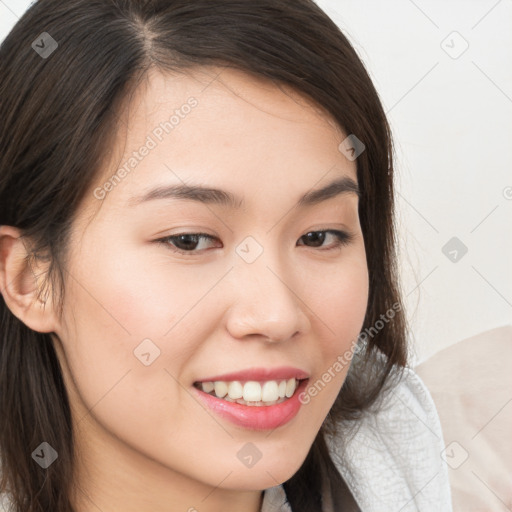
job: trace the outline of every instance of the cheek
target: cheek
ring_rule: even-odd
[[[352,358],[354,348],[364,322],[368,301],[368,272],[363,251],[358,251],[344,261],[325,277],[323,290],[317,287],[314,296],[310,296],[311,300],[318,318],[318,332],[323,333],[318,338],[316,373],[309,383],[302,400],[308,407],[318,408],[316,418],[323,418],[327,414],[338,394],[346,377]],[[316,427],[320,427],[321,422],[317,421]]]
[[[174,295],[170,290],[176,286],[164,286],[161,281],[154,281],[142,269],[133,266],[128,258],[116,263],[114,259],[90,262],[75,266],[74,279],[66,289],[65,328],[61,338],[65,341],[65,358],[71,377],[67,379],[67,387],[70,391],[71,405],[76,413],[78,428],[85,438],[102,436],[104,431],[115,433],[117,438],[141,453],[149,453],[165,462],[185,458],[174,440],[183,437],[183,432],[203,430],[210,417],[197,415],[198,406],[178,382],[189,359],[196,350],[195,341],[207,335],[198,329],[192,332],[186,316],[187,308],[182,295]],[[205,454],[209,443],[215,443],[215,436],[207,434],[203,443]],[[194,305],[194,297],[187,295],[190,303]],[[151,436],[142,436],[143,432],[151,432]],[[104,430],[97,430],[99,424]]]
[[[92,327],[129,339],[131,343],[148,338],[162,339],[187,320],[187,316],[201,299],[218,277],[205,275],[205,279],[194,278],[194,272],[190,269],[180,269],[176,263],[162,257],[154,258],[155,253],[165,255],[164,248],[160,249],[161,254],[152,246],[134,248],[130,243],[128,235],[110,235],[100,251],[93,250],[75,262],[73,273],[77,278],[73,284],[77,284],[76,314],[87,318]]]
[[[138,250],[123,246],[113,232],[102,245],[101,251],[83,239],[81,247],[93,247],[85,254],[75,256],[66,288],[64,331],[60,335],[66,342],[66,359],[81,399],[88,409],[101,400],[95,411],[107,407],[105,417],[109,416],[107,403],[114,407],[119,417],[132,418],[132,423],[153,417],[156,422],[160,413],[159,405],[171,397],[180,397],[180,386],[173,378],[180,380],[184,369],[201,344],[211,333],[215,312],[211,298],[202,300],[218,279],[217,273],[196,277],[191,267],[185,271],[174,270],[167,259],[147,257],[146,249]],[[178,402],[166,406],[171,420],[171,411],[181,407]]]
[[[330,269],[325,272],[321,281],[322,285],[318,285],[318,271],[316,275],[317,285],[312,281],[306,284],[305,289],[310,288],[309,299],[315,308],[315,313],[322,326],[322,330],[326,333],[326,343],[324,347],[324,352],[332,357],[333,353],[346,350],[357,337],[363,324],[368,302],[368,271],[364,251],[357,248],[337,265],[331,265]]]
[[[346,272],[340,273],[339,276],[333,276],[330,281],[330,285],[323,294],[322,305],[332,330],[340,342],[346,338],[348,334],[357,334],[362,325],[366,311],[368,298],[368,276],[365,268],[358,266],[351,266]]]

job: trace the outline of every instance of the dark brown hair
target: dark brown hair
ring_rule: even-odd
[[[337,25],[311,0],[38,0],[27,10],[0,46],[0,224],[18,227],[32,248],[28,258],[45,258],[50,262],[47,278],[61,307],[64,295],[66,253],[73,217],[96,176],[117,130],[119,111],[151,66],[167,72],[211,64],[233,67],[291,87],[314,101],[333,117],[346,134],[355,134],[367,147],[356,161],[360,192],[359,213],[365,243],[370,280],[368,304],[363,329],[371,329],[384,313],[400,303],[396,271],[392,147],[390,131],[380,100],[360,59]],[[34,332],[13,315],[2,298],[0,304],[0,449],[2,468],[0,491],[8,492],[16,512],[71,512],[74,461],[70,408],[59,365],[50,334]],[[329,483],[335,510],[358,509],[327,451],[324,434],[355,420],[374,403],[397,370],[406,365],[406,323],[400,306],[393,319],[368,340],[360,360],[352,365],[341,391],[300,470],[283,485],[294,512],[321,512],[321,486]],[[59,454],[58,461],[42,472],[30,454],[45,439]],[[44,59],[30,45],[45,31],[58,43],[58,49]]]

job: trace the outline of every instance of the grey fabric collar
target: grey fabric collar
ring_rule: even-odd
[[[290,506],[287,502],[286,495],[282,484],[274,487],[269,488],[264,491],[263,500],[261,510],[261,512],[293,512]]]

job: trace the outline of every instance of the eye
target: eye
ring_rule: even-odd
[[[176,235],[168,236],[154,241],[163,244],[175,252],[183,254],[192,254],[208,248],[209,242],[216,240],[216,238],[205,233],[184,233]],[[310,247],[316,248],[321,246],[322,250],[332,250],[350,244],[355,236],[345,231],[333,230],[329,230],[311,231],[299,238],[299,242],[302,241]],[[334,244],[325,248],[325,242],[330,237],[334,238]]]
[[[326,239],[330,236],[334,237],[335,239],[334,245],[333,245],[322,250],[327,250],[336,249],[342,246],[348,245],[354,240],[354,235],[348,233],[348,232],[337,230],[322,230],[320,231],[315,231],[309,232],[301,237],[298,241],[303,240],[308,243],[313,244],[309,247],[323,247]]]
[[[170,249],[183,254],[197,252],[206,248],[205,245],[208,246],[207,241],[216,239],[213,236],[202,233],[185,233],[177,235],[169,236],[155,241],[161,242],[167,245],[171,244]]]

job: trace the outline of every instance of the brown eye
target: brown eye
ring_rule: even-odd
[[[308,233],[302,237],[302,238],[314,247],[322,246],[326,237],[326,232],[322,231],[315,231],[317,232],[312,232]]]
[[[339,247],[343,245],[347,245],[353,240],[353,235],[343,231],[335,230],[324,230],[320,231],[315,231],[309,232],[301,237],[299,240],[303,240],[311,247],[323,247],[325,240],[328,239],[328,235],[332,235],[336,240],[333,247],[327,247],[327,249],[335,248]]]
[[[156,241],[166,244],[171,250],[182,253],[191,253],[198,252],[207,248],[209,241],[215,238],[204,233],[184,233],[182,234],[174,235],[162,238]]]

